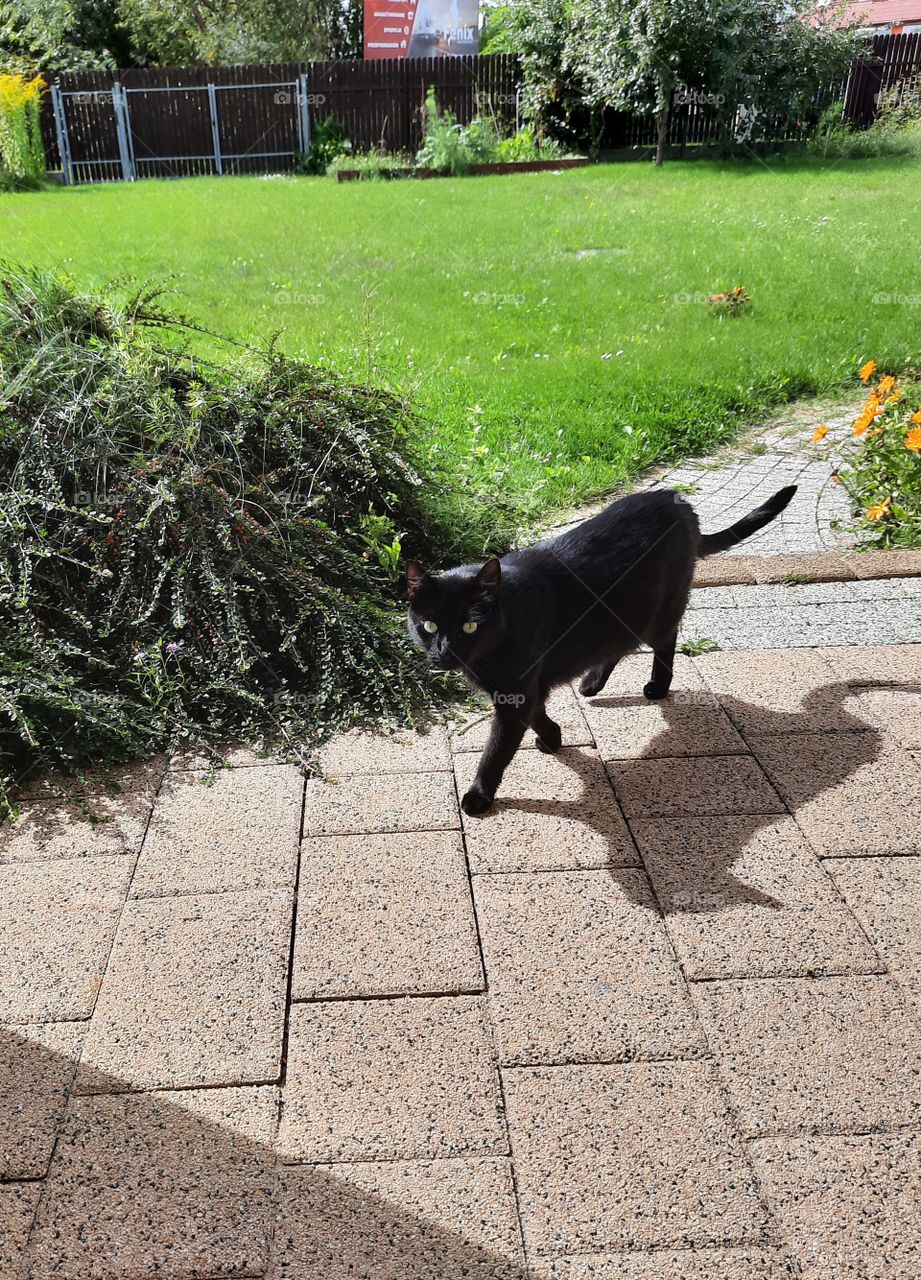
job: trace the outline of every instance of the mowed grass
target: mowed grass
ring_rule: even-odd
[[[587,498],[610,489],[652,460],[707,450],[745,421],[796,395],[831,392],[852,382],[856,365],[872,356],[886,368],[919,358],[921,318],[921,161],[819,163],[622,165],[512,177],[338,185],[324,178],[238,178],[149,181],[0,197],[0,251],[5,257],[68,270],[80,284],[167,281],[178,293],[175,304],[196,321],[249,342],[265,344],[278,329],[283,350],[332,363],[353,379],[379,379],[409,392],[423,415],[425,442],[461,483],[523,499],[533,510]],[[754,298],[750,314],[719,320],[704,297],[742,283]]]

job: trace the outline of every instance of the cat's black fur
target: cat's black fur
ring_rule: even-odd
[[[486,813],[528,726],[536,731],[538,748],[551,753],[561,747],[561,728],[546,715],[545,702],[552,688],[583,675],[579,691],[590,697],[601,691],[618,660],[644,643],[653,649],[652,675],[643,692],[650,699],[664,698],[669,692],[678,627],[688,601],[696,559],[731,547],[770,522],[787,506],[797,487],[789,485],[726,531],[702,536],[694,509],[675,491],[659,491],[626,497],[567,533],[478,566],[462,566],[434,576],[410,561],[407,572],[410,603],[408,625],[411,638],[426,650],[434,668],[456,670],[492,699],[495,715],[474,782],[461,801],[466,814]]]

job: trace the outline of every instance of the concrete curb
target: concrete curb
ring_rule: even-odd
[[[884,550],[810,553],[806,554],[789,553],[766,556],[722,556],[700,561],[695,572],[693,587],[709,587],[739,585],[757,585],[788,582],[791,578],[812,582],[848,581],[921,576],[921,550]]]

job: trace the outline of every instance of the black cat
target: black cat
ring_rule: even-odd
[[[495,715],[474,782],[461,801],[464,811],[472,816],[486,812],[528,726],[535,730],[539,749],[554,753],[561,745],[561,728],[546,715],[545,704],[550,690],[581,675],[580,693],[590,697],[601,691],[618,660],[644,643],[654,652],[651,680],[644,688],[646,698],[663,699],[669,692],[678,627],[688,601],[696,559],[728,549],[772,521],[789,504],[797,486],[788,486],[725,531],[702,536],[695,512],[677,491],[660,491],[626,497],[567,533],[478,566],[461,566],[433,576],[412,561],[407,565],[410,637],[426,650],[433,668],[457,671],[492,699]]]

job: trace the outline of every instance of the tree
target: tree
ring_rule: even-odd
[[[860,47],[853,30],[831,19],[819,25],[812,20],[814,0],[638,0],[570,0],[570,23],[565,49],[565,62],[584,83],[589,102],[642,114],[654,114],[657,124],[656,165],[663,163],[672,108],[678,91],[704,94],[721,112],[725,121],[735,116],[740,104],[746,104],[750,119],[794,110],[815,96],[823,81],[844,73]]]

